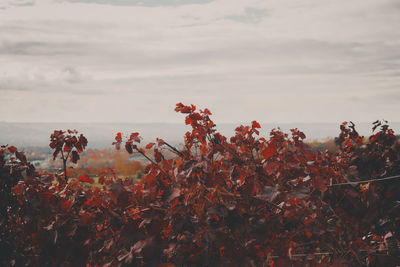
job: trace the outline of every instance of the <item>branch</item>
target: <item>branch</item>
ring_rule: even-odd
[[[159,170],[164,174],[169,177],[170,177],[169,174],[164,171],[160,166],[160,165],[155,162],[141,151],[141,150],[136,147],[135,147],[131,144],[129,145],[133,148],[144,157],[153,164],[158,167]]]
[[[182,154],[184,153],[182,153],[179,151],[177,149],[166,142],[164,140],[164,144],[166,145],[171,149],[177,154],[181,157],[185,156]]]

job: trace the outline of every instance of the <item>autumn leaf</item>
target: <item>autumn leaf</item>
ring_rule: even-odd
[[[266,147],[261,153],[264,158],[264,159],[268,160],[270,158],[274,155],[275,155],[277,151],[275,146],[270,145]]]
[[[131,143],[130,142],[126,142],[125,144],[125,148],[128,153],[131,154],[133,153],[133,148]]]
[[[256,121],[252,121],[252,128],[261,128],[260,124]]]
[[[8,150],[11,152],[9,153],[15,153],[17,150],[18,149],[14,146],[10,146],[9,148],[8,146]]]
[[[90,178],[88,178],[90,177],[86,174],[83,175],[78,178],[78,181],[92,184],[94,183],[94,180]]]
[[[145,148],[147,149],[151,149],[155,144],[156,143],[148,143]]]
[[[131,134],[129,140],[132,141],[139,143],[141,142],[141,139],[138,132],[135,132]]]
[[[154,154],[155,160],[157,163],[161,162],[164,158],[164,156],[160,153],[158,149],[155,149]]]
[[[71,157],[71,161],[76,164],[80,158],[80,157],[77,151],[72,151],[70,157]]]

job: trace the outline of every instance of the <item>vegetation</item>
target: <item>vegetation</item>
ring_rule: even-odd
[[[80,158],[79,154],[83,152],[86,147],[88,142],[86,138],[81,134],[78,136],[78,132],[75,130],[69,130],[65,131],[59,130],[55,130],[53,134],[51,134],[50,139],[50,148],[54,149],[53,155],[53,159],[55,159],[59,156],[61,157],[63,165],[64,177],[66,183],[68,181],[67,162],[70,159],[73,163],[77,163]]]
[[[383,122],[376,121],[373,126],[374,132],[365,143],[352,123],[342,123],[340,135],[335,140],[337,152],[315,150],[304,142],[305,134],[295,128],[289,134],[273,129],[268,140],[259,136],[260,126],[255,120],[248,126],[239,126],[234,136],[229,139],[218,132],[208,109],[198,111],[194,105],[187,106],[178,103],[175,110],[186,115],[185,122],[193,128],[185,134],[183,147],[179,150],[160,139],[143,147],[139,146],[141,140],[138,133],[130,134],[125,140],[121,133],[117,134],[114,144],[119,148],[123,146],[128,153],[139,153],[149,161],[142,179],[137,183],[120,179],[110,168],[99,173],[98,181],[102,188],[86,186],[94,180],[85,174],[76,179],[58,179],[60,175],[40,174],[15,147],[3,146],[0,151],[0,163],[1,265],[28,266],[276,266],[399,266],[400,181],[400,146],[392,130]],[[166,157],[165,151],[173,152],[175,157]]]

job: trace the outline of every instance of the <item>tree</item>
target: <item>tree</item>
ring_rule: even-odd
[[[88,143],[87,139],[85,138],[83,134],[79,134],[77,130],[68,130],[67,131],[55,130],[53,134],[51,134],[50,138],[50,142],[49,146],[54,149],[53,156],[53,160],[55,160],[59,154],[62,160],[63,164],[64,177],[66,184],[68,180],[67,162],[69,158],[73,163],[77,163],[80,158],[79,154],[84,151]]]

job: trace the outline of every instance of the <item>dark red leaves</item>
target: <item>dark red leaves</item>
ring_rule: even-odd
[[[116,141],[111,144],[114,145],[115,145],[116,149],[119,150],[122,142],[122,133],[120,132],[119,131],[116,135],[115,140]]]
[[[212,114],[209,109],[205,108],[204,111],[202,111],[203,114],[211,116],[209,115],[213,115]]]
[[[263,151],[261,153],[264,158],[265,159],[267,160],[276,154],[277,151],[275,146],[271,145],[270,145],[266,147],[265,147]]]
[[[8,147],[9,152],[11,153],[15,153],[17,150],[18,149],[14,146],[9,146],[11,147]]]
[[[126,151],[130,154],[134,153],[133,152],[133,147],[132,143],[128,142],[126,142],[125,147]]]
[[[136,133],[131,133],[129,140],[130,141],[140,143],[141,139],[139,136],[139,133],[135,132]]]
[[[82,136],[84,135],[82,133],[79,137],[79,142],[83,149],[87,146],[88,142],[89,141],[85,138],[87,137]]]
[[[192,105],[190,106],[186,106],[181,103],[180,103],[176,104],[176,106],[175,111],[178,112],[185,114],[186,113],[191,113],[195,111],[196,110],[196,106]]]
[[[155,160],[157,163],[162,161],[164,158],[164,156],[160,153],[158,149],[155,149],[154,152],[154,156]]]
[[[111,168],[98,173],[98,183],[103,187],[87,186],[95,182],[86,174],[66,184],[35,172],[17,148],[4,146],[0,148],[1,197],[0,208],[3,218],[1,232],[2,241],[0,265],[62,266],[66,265],[89,266],[278,266],[358,266],[362,265],[381,266],[396,266],[398,259],[399,183],[395,180],[364,182],[360,184],[337,184],[381,178],[399,174],[400,149],[392,130],[383,122],[374,124],[375,132],[369,139],[361,138],[351,122],[341,125],[341,132],[336,141],[337,151],[315,152],[304,140],[305,134],[295,128],[288,134],[278,129],[272,130],[268,139],[258,137],[260,124],[254,120],[250,125],[237,127],[234,136],[228,138],[218,133],[208,110],[196,112],[196,107],[178,103],[175,110],[187,115],[185,121],[191,126],[182,145],[175,147],[159,139],[140,148],[140,134],[133,133],[123,140],[122,133],[117,133],[114,144],[118,147],[123,141],[127,151],[141,156],[150,162],[139,182],[133,183],[131,179],[119,179]],[[50,144],[56,156],[70,153],[72,162],[88,144],[74,131],[54,131]]]
[[[61,209],[66,212],[68,212],[72,205],[73,205],[74,201],[72,200],[64,199],[66,200],[61,201]]]
[[[71,154],[71,161],[76,164],[80,158],[80,157],[77,151],[72,151]]]
[[[263,164],[263,167],[267,174],[270,175],[275,174],[278,170],[280,166],[281,165],[277,162],[273,161],[268,161]]]
[[[161,139],[157,138],[156,141],[157,141],[157,145],[160,146],[164,145],[164,141]]]
[[[88,143],[87,139],[81,134],[78,137],[78,132],[75,130],[69,130],[65,131],[59,130],[55,130],[53,134],[51,134],[50,138],[50,142],[49,146],[54,149],[53,156],[54,161],[59,155],[63,163],[63,167],[65,176],[65,181],[67,181],[67,175],[66,164],[69,158],[73,163],[77,163],[80,158],[78,154],[84,151]]]

